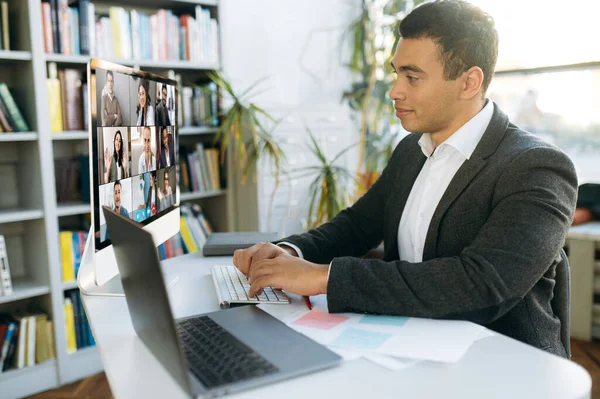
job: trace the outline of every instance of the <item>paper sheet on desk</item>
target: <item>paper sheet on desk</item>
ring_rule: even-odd
[[[470,322],[449,320],[436,320],[416,318],[380,316],[347,313],[331,315],[336,318],[331,324],[335,327],[324,329],[322,324],[312,328],[308,323],[300,324],[294,322],[299,319],[310,317],[308,309],[300,296],[289,294],[291,305],[257,305],[263,310],[282,321],[297,331],[334,350],[357,353],[364,357],[391,356],[402,359],[425,360],[448,363],[458,362],[474,342],[489,335],[488,329]],[[311,297],[313,308],[327,313],[326,295]],[[340,323],[339,316],[347,317]],[[321,321],[323,316],[319,314],[318,317]]]

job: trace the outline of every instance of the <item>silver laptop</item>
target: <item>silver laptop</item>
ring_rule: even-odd
[[[135,222],[119,215],[107,207],[102,207],[110,233],[128,307],[134,328],[138,336],[174,379],[189,395],[199,397],[213,397],[254,387],[327,368],[339,364],[341,357],[293,330],[278,320],[252,305],[245,306],[174,320],[163,278],[156,248],[150,233],[144,230]]]

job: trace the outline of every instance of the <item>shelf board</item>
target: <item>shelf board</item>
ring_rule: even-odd
[[[183,201],[187,201],[196,199],[207,198],[215,197],[225,195],[227,191],[225,190],[212,190],[212,191],[190,192],[188,192],[180,193],[180,200]]]
[[[181,135],[195,135],[212,134],[217,132],[219,128],[215,127],[209,127],[189,126],[185,126],[187,127],[182,127],[178,129],[178,134]]]
[[[84,214],[91,212],[91,206],[89,203],[77,202],[71,202],[67,203],[59,203],[57,207],[57,214],[59,217],[64,216],[68,216]]]
[[[16,278],[12,280],[13,289],[13,293],[8,296],[0,296],[0,304],[7,303],[29,298],[45,295],[50,293],[50,287],[47,285],[41,284],[27,280],[27,279]]]
[[[0,224],[16,222],[31,220],[40,219],[44,217],[44,212],[40,209],[33,209],[29,210],[21,209],[15,209],[11,210],[0,210]]]
[[[61,378],[63,382],[70,382],[79,380],[98,373],[102,371],[103,367],[98,348],[95,346],[89,346],[68,354],[65,358],[60,359],[66,359],[67,366],[61,373]]]
[[[135,66],[144,69],[148,68],[155,69],[193,70],[214,70],[219,69],[220,65],[217,63],[211,63],[175,60],[142,60],[120,59],[109,59],[108,61],[123,65]],[[46,54],[46,61],[51,62],[55,62],[65,64],[76,64],[83,65],[87,64],[90,59],[90,56],[72,55],[67,56],[60,54]]]
[[[52,140],[87,140],[89,137],[89,132],[87,131],[82,130],[80,131],[66,131],[54,133],[52,133]]]
[[[73,281],[65,282],[62,283],[64,291],[73,289],[78,288],[78,285],[76,280]]]
[[[27,51],[19,51],[1,50],[0,53],[0,60],[17,61],[28,61],[32,59],[32,57],[31,52]]]
[[[2,397],[25,397],[40,392],[58,387],[58,382],[57,363],[55,358],[42,363],[20,369],[13,369],[0,373],[0,388],[2,393]]]
[[[10,133],[4,132],[6,133],[0,133],[0,142],[6,142],[11,141],[9,142],[28,141],[34,141],[38,139],[38,134],[35,132],[22,132]]]

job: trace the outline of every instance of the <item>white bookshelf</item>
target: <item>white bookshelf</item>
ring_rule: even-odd
[[[0,160],[15,165],[13,173],[17,190],[0,190],[0,232],[12,243],[18,243],[17,250],[8,245],[15,262],[10,262],[13,279],[13,295],[0,297],[0,313],[32,307],[47,312],[54,325],[55,359],[32,367],[0,373],[0,399],[20,398],[61,386],[102,371],[103,367],[98,349],[94,347],[83,348],[74,353],[67,353],[63,306],[65,291],[78,288],[75,281],[63,282],[59,240],[59,232],[64,224],[90,213],[90,204],[81,202],[58,203],[57,198],[54,164],[55,159],[88,151],[88,130],[51,133],[46,84],[48,62],[56,62],[59,68],[74,68],[85,71],[90,56],[66,56],[58,54],[44,54],[40,0],[9,0],[12,51],[0,51],[0,81],[7,83],[32,132],[0,133]],[[179,73],[192,84],[206,75],[206,71],[219,69],[221,65],[183,61],[113,60],[117,63],[151,71],[167,77],[169,70]],[[217,231],[231,230],[228,189],[182,195],[182,201],[194,201],[201,205]],[[194,5],[218,7],[218,0],[125,0],[116,3],[103,0],[93,1],[100,8],[118,4],[128,8],[138,8],[145,12],[164,8],[193,14]],[[181,128],[182,141],[193,146],[197,140],[209,141],[217,129],[200,127]]]
[[[27,51],[14,51],[0,50],[0,59],[4,60],[21,61],[29,61],[33,58],[31,52]]]
[[[0,142],[15,142],[30,141],[34,141],[38,139],[38,134],[35,132],[27,132],[9,133],[5,132],[5,133],[0,134]]]
[[[77,202],[70,202],[68,203],[59,203],[57,206],[57,216],[61,217],[68,216],[79,215],[83,214],[90,213],[91,209],[91,205],[89,203]]]
[[[62,132],[52,133],[52,140],[88,140],[89,136],[89,132],[87,131],[64,131]]]

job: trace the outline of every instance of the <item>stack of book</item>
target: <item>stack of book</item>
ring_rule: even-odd
[[[193,152],[191,152],[185,147],[180,147],[179,158],[180,174],[181,178],[180,183],[180,188],[182,192],[204,192],[218,190],[221,188],[221,177],[219,157],[219,150],[215,148],[204,148],[203,143],[197,143]]]
[[[212,17],[209,9],[196,5],[193,14],[175,15],[172,10],[160,9],[154,14],[147,14],[135,9],[127,10],[121,7],[108,7],[108,14],[96,14],[95,5],[88,0],[79,0],[79,7],[69,7],[68,0],[52,0],[48,2],[42,2],[42,13],[45,51],[49,53],[74,54],[87,54],[100,58],[108,59],[113,58],[143,60],[183,60],[196,62],[217,63],[219,58],[218,51],[218,21]]]
[[[91,346],[95,346],[95,341],[86,315],[83,306],[78,289],[65,291],[64,307],[65,319],[65,328],[67,339],[67,349],[68,353],[73,353],[79,349]]]
[[[0,81],[0,133],[7,132],[24,132],[29,131],[29,127],[15,101],[6,83]]]
[[[75,281],[77,277],[88,233],[83,231],[61,231],[59,234],[60,249],[62,268],[62,282],[68,282]]]
[[[205,84],[191,87],[187,86],[182,87],[181,92],[181,103],[182,119],[181,123],[183,127],[192,126],[215,127],[219,125],[218,110],[218,99],[217,86],[213,81]]]
[[[206,218],[201,208],[198,204],[182,204],[180,207],[181,216],[180,217],[180,232],[176,235],[158,247],[159,258],[162,260],[181,255],[201,251],[204,244],[207,238],[214,230]]]
[[[0,372],[4,372],[11,369],[20,369],[44,362],[55,357],[55,350],[53,328],[53,322],[49,319],[47,314],[42,312],[31,312],[33,313],[0,314]]]
[[[88,109],[87,83],[84,82],[83,73],[81,70],[67,68],[58,70],[55,63],[49,63],[47,84],[50,121],[50,128],[51,132],[56,133],[68,130],[87,130],[88,120],[84,116],[84,110]]]

